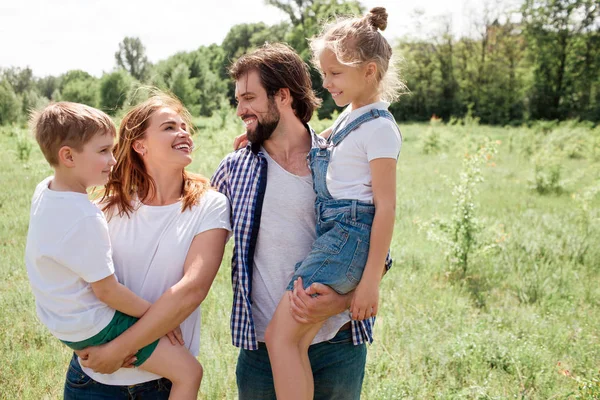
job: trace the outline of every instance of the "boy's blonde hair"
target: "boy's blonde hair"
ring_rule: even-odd
[[[116,128],[110,117],[103,112],[87,105],[69,102],[58,102],[49,105],[39,112],[33,112],[30,119],[30,123],[39,146],[46,159],[51,166],[59,166],[58,153],[61,147],[68,146],[78,151],[82,151],[84,145],[96,134],[109,134],[116,138]]]
[[[362,17],[338,18],[335,22],[325,25],[321,34],[310,39],[310,45],[313,55],[313,64],[319,67],[319,58],[323,50],[328,49],[334,53],[340,63],[350,66],[356,66],[373,61],[377,67],[376,81],[382,100],[392,102],[396,100],[407,89],[398,75],[392,55],[392,49],[390,45],[381,33],[387,26],[388,15],[384,7],[375,7]]]

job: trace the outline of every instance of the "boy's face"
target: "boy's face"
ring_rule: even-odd
[[[74,164],[74,171],[82,185],[86,187],[98,186],[102,186],[106,184],[113,166],[117,163],[113,155],[114,139],[109,133],[100,133],[93,136],[83,147],[81,151],[74,150],[72,153]]]

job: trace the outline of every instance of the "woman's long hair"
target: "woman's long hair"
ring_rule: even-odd
[[[153,179],[147,172],[141,155],[136,152],[133,147],[134,142],[144,137],[153,113],[162,108],[167,107],[179,114],[186,123],[191,135],[193,128],[191,121],[191,115],[179,100],[167,94],[159,92],[129,111],[124,117],[120,125],[118,142],[114,150],[114,154],[116,161],[105,189],[101,202],[103,209],[109,220],[116,210],[119,216],[128,215],[135,211],[135,199],[144,202],[152,199],[156,193],[156,185]],[[191,173],[183,170],[182,203],[182,212],[197,204],[201,197],[210,187],[208,179],[200,175]]]

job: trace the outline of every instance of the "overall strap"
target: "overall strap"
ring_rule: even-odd
[[[331,142],[333,146],[337,146],[350,132],[356,129],[364,123],[377,118],[382,117],[386,118],[395,123],[395,120],[393,116],[389,111],[385,110],[376,109],[372,109],[358,117],[347,125],[341,130],[332,132],[327,142]]]

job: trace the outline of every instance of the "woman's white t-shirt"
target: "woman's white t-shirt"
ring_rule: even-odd
[[[199,204],[182,212],[181,202],[163,206],[140,205],[129,217],[114,215],[108,222],[110,238],[112,245],[115,273],[121,283],[141,297],[153,303],[168,289],[177,283],[183,276],[184,263],[190,246],[195,236],[205,231],[213,229],[225,229],[230,231],[230,209],[227,197],[213,190],[209,190],[200,200]],[[132,385],[160,378],[160,376],[135,368],[122,368],[112,374],[100,374],[83,367],[84,372],[100,383],[112,385]],[[186,346],[194,356],[198,356],[200,341],[200,309],[198,308],[180,325]]]
[[[368,203],[373,203],[372,179],[369,161],[380,158],[391,158],[397,160],[400,152],[402,141],[399,129],[395,123],[386,118],[380,117],[362,124],[333,148],[327,174],[326,182],[328,190],[334,199],[353,199]],[[350,111],[349,107],[337,118],[336,123],[341,122],[337,130],[339,131],[360,116],[372,109],[388,109],[389,103],[383,102],[376,102],[360,108]]]

